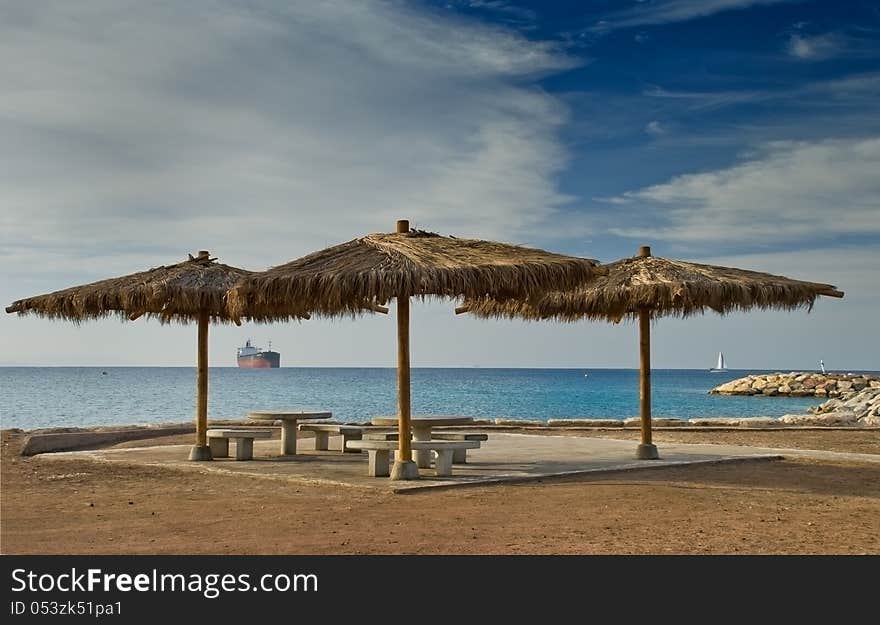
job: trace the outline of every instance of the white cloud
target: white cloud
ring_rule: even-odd
[[[653,228],[629,227],[614,228],[612,232],[625,236],[654,238],[682,242],[710,242],[714,241],[759,243],[803,240],[823,236],[880,234],[880,137],[855,140],[832,140],[817,142],[783,142],[771,143],[745,161],[730,167],[710,172],[678,176],[666,182],[623,194],[622,199],[628,200],[631,215],[642,214],[638,208],[651,213],[652,222],[661,222]]]
[[[593,28],[597,31],[606,31],[655,24],[661,24],[687,21],[708,16],[726,11],[746,9],[754,6],[775,4],[794,0],[660,0],[649,5],[639,4],[630,8],[608,15]]]
[[[535,11],[525,8],[500,0],[470,0],[465,4],[472,9],[480,9],[497,13],[512,19],[524,21],[532,21],[536,19],[537,15]]]
[[[687,103],[688,107],[694,110],[712,109],[726,106],[759,101],[773,96],[767,92],[751,90],[704,92],[668,90],[655,84],[642,91],[645,96],[670,100],[676,100]]]
[[[409,217],[416,225],[450,233],[517,240],[524,233],[530,233],[570,200],[556,190],[555,178],[568,160],[557,133],[568,117],[564,105],[528,83],[534,78],[579,64],[549,43],[528,40],[513,32],[380,0],[290,3],[281,1],[153,3],[95,0],[73,3],[36,0],[7,9],[0,27],[0,57],[11,60],[0,67],[0,256],[11,275],[78,270],[100,277],[177,259],[196,249],[212,249],[226,262],[261,268],[370,231],[391,229],[396,218]]]
[[[660,136],[664,135],[669,131],[666,127],[657,120],[653,120],[646,125],[645,130],[646,133],[653,136]]]
[[[671,103],[681,103],[688,109],[696,111],[707,111],[730,106],[777,101],[803,104],[813,110],[829,104],[848,104],[875,111],[874,101],[880,91],[880,72],[852,73],[838,78],[809,82],[795,88],[728,91],[695,91],[673,90],[657,85],[651,85],[642,90],[642,95]]]
[[[813,36],[792,35],[786,45],[786,49],[789,54],[797,59],[810,61],[823,60],[836,56],[845,50],[845,40],[840,36],[833,33]]]

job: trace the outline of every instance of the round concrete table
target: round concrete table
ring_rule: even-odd
[[[297,440],[297,421],[311,419],[327,419],[332,418],[332,413],[328,411],[316,411],[308,409],[293,408],[289,409],[276,409],[251,411],[247,415],[249,419],[274,421],[279,419],[282,423],[281,451],[282,455],[295,455],[297,450],[296,446]]]
[[[411,416],[411,423],[414,441],[430,441],[432,427],[469,424],[473,422],[473,417],[453,416]],[[431,454],[430,450],[414,450],[411,455],[419,468],[430,468]],[[371,419],[371,424],[379,426],[398,426],[398,416],[378,416]]]

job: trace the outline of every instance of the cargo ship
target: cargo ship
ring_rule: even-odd
[[[244,347],[239,347],[237,351],[237,363],[239,368],[280,368],[280,353],[271,349],[271,341],[269,344],[269,349],[264,351],[260,348],[253,346],[249,338]]]

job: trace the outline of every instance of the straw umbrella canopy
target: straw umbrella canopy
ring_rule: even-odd
[[[277,319],[285,315],[312,313],[327,316],[357,316],[393,299],[397,299],[398,347],[398,404],[399,452],[391,475],[392,479],[418,479],[418,469],[411,460],[409,322],[409,297],[494,297],[501,301],[514,297],[529,297],[553,288],[569,288],[597,274],[597,261],[551,253],[542,250],[480,240],[461,239],[410,229],[408,220],[399,220],[395,233],[372,234],[322,250],[242,280],[228,295],[232,315],[247,316],[254,320]]]
[[[650,247],[642,247],[636,257],[622,259],[604,266],[608,274],[575,289],[550,291],[537,299],[500,301],[492,298],[473,298],[466,300],[456,312],[469,312],[484,318],[524,318],[530,320],[547,319],[570,322],[582,319],[602,319],[617,323],[625,318],[638,319],[640,331],[640,410],[642,437],[636,456],[645,459],[657,459],[659,455],[651,439],[650,356],[650,319],[659,316],[687,317],[709,309],[720,314],[755,309],[811,309],[818,296],[841,298],[844,294],[832,285],[802,281],[775,275],[740,269],[694,263],[651,256]]]
[[[6,309],[6,313],[17,313],[22,316],[35,315],[46,318],[70,320],[78,324],[82,321],[112,316],[132,321],[142,316],[158,319],[162,324],[198,322],[198,358],[196,442],[190,453],[190,460],[210,460],[211,456],[207,441],[207,393],[208,371],[207,343],[209,323],[241,322],[231,318],[227,311],[226,293],[239,280],[250,276],[252,272],[216,262],[207,251],[200,251],[198,255],[180,263],[122,276],[15,301]]]

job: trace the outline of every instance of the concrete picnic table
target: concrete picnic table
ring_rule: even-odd
[[[473,422],[473,417],[457,416],[411,416],[411,423],[414,441],[430,441],[432,427],[469,424]],[[419,468],[430,468],[430,450],[413,450],[413,459]],[[376,416],[371,419],[371,424],[379,426],[398,426],[398,416]]]
[[[281,451],[282,455],[296,455],[297,429],[297,421],[312,419],[332,419],[332,413],[328,411],[321,411],[299,408],[290,408],[288,409],[279,409],[257,410],[248,413],[247,418],[257,420],[267,420],[271,421],[280,420],[282,424]]]

